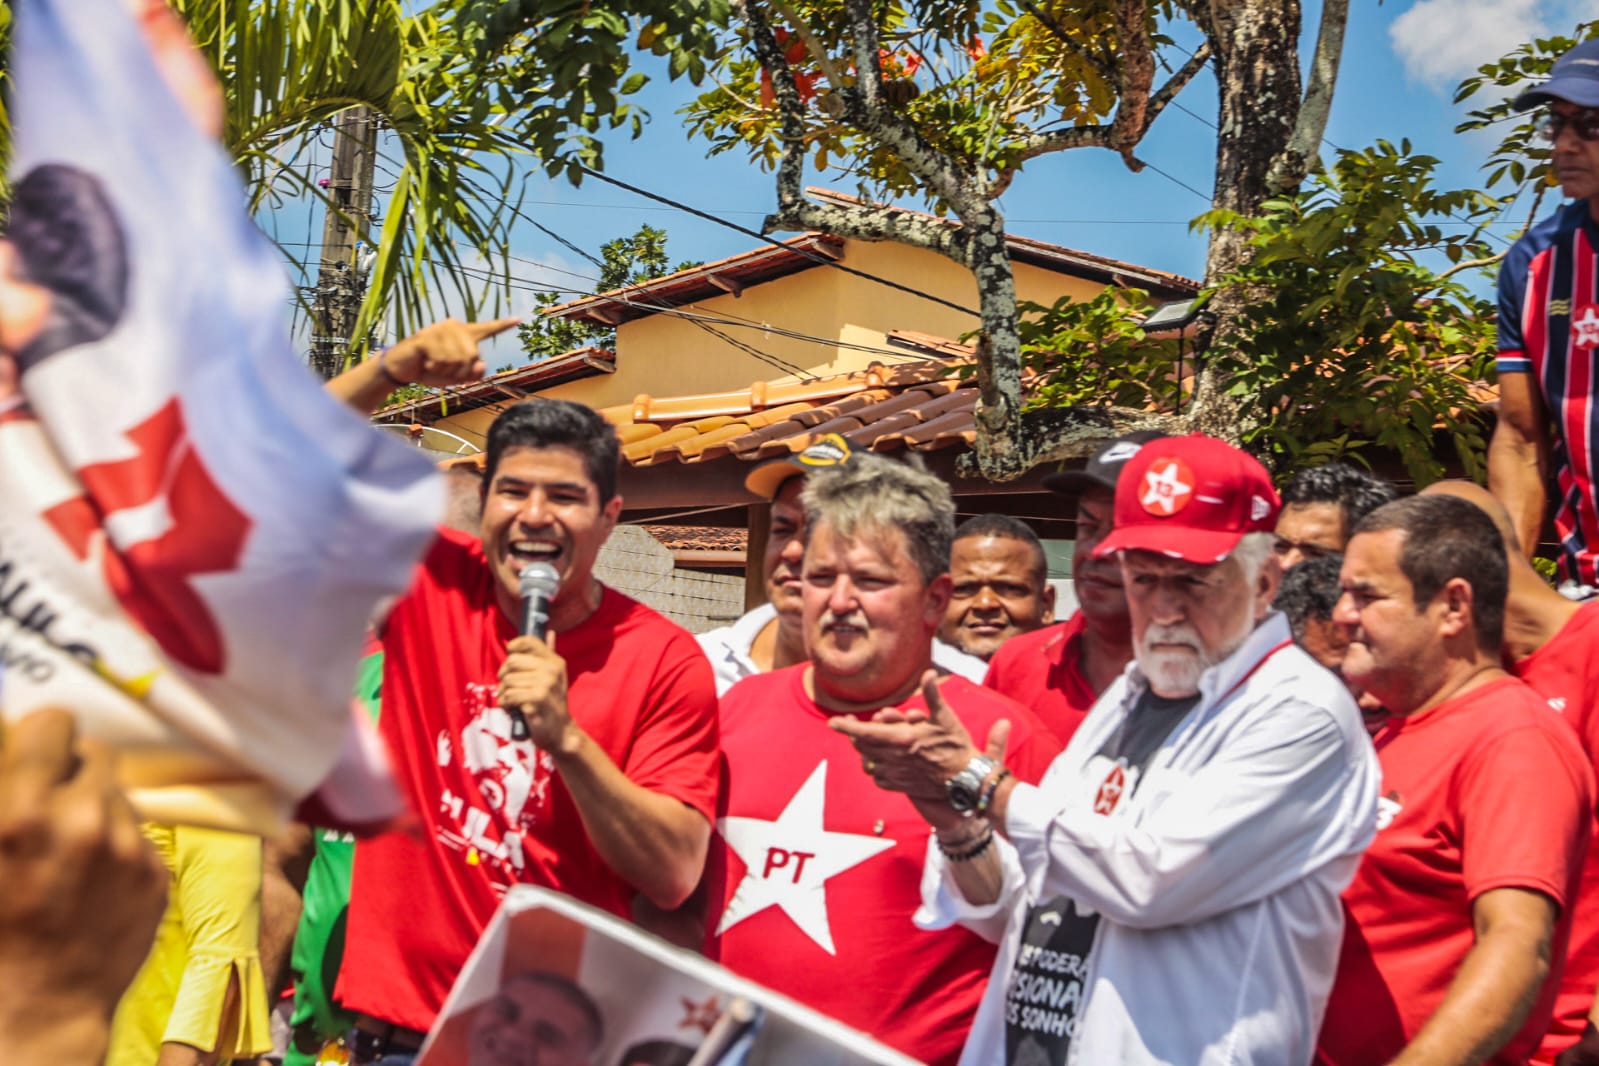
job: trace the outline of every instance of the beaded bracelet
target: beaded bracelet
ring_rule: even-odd
[[[990,825],[975,842],[961,850],[953,851],[946,847],[941,839],[937,841],[939,849],[946,859],[952,862],[962,862],[971,860],[983,854],[992,844],[995,833]]]
[[[989,782],[982,790],[975,805],[975,813],[981,815],[986,813],[999,787],[1005,780],[1013,775],[1009,769],[1001,767]]]
[[[385,347],[379,350],[377,357],[379,372],[396,387],[404,387],[413,383],[399,379],[388,367],[386,361],[386,354],[389,349]]]

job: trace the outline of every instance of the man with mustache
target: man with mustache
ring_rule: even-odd
[[[1599,38],[1580,43],[1553,65],[1550,80],[1521,94],[1513,103],[1518,111],[1544,105],[1536,130],[1550,146],[1549,166],[1570,203],[1526,232],[1509,251],[1498,278],[1498,417],[1488,452],[1489,488],[1511,511],[1523,551],[1530,556],[1538,546],[1549,502],[1547,486],[1551,478],[1558,484],[1554,522],[1560,545],[1562,592],[1581,600],[1599,593],[1599,510],[1596,506],[1593,361],[1599,346],[1599,291],[1593,282],[1599,269]]]
[[[1377,832],[1344,896],[1348,918],[1338,970],[1318,1048],[1318,1062],[1331,1066],[1468,1063],[1522,1064],[1537,1051],[1561,985],[1561,971],[1593,818],[1593,773],[1574,732],[1536,691],[1502,669],[1508,582],[1507,556],[1498,528],[1481,508],[1456,496],[1424,495],[1389,503],[1363,518],[1346,548],[1336,620],[1350,632],[1343,673],[1381,701],[1391,717],[1373,740],[1383,773]]]
[[[696,636],[712,666],[719,695],[745,677],[797,664],[807,658],[801,621],[800,570],[805,548],[806,518],[800,499],[808,473],[849,462],[855,451],[846,438],[831,432],[821,436],[795,455],[763,464],[749,474],[744,485],[751,494],[769,501],[765,544],[761,562],[767,602],[747,612],[733,623]],[[932,644],[935,665],[974,681],[982,680],[985,662],[939,639]]]
[[[1112,530],[1094,554],[1121,561],[1136,664],[1109,686],[1038,787],[1002,775],[965,726],[932,693],[927,714],[884,710],[870,722],[834,721],[876,767],[879,784],[904,792],[932,828],[917,923],[928,929],[964,925],[1000,942],[1001,949],[961,1061],[966,1066],[1081,1063],[1302,1064],[1308,1061],[1340,946],[1339,896],[1373,830],[1377,781],[1375,760],[1352,699],[1339,680],[1292,643],[1286,622],[1269,608],[1280,575],[1271,549],[1277,496],[1259,462],[1222,441],[1192,435],[1146,443],[1120,471]],[[966,803],[972,780],[982,803]]]
[[[882,708],[925,712],[924,689],[940,693],[963,722],[984,737],[998,726],[995,754],[1021,779],[1037,780],[1058,747],[1026,709],[963,678],[934,669],[932,645],[950,595],[949,559],[955,511],[948,487],[931,473],[873,454],[857,454],[845,463],[811,471],[801,497],[807,534],[802,566],[801,617],[807,661],[745,678],[721,699],[721,733],[727,780],[706,871],[708,901],[706,954],[740,973],[868,1033],[921,1061],[946,1066],[956,1060],[993,958],[993,945],[967,929],[919,930],[912,921],[927,839],[927,826],[904,797],[880,791],[847,740],[827,726],[830,721],[866,719]]]
[[[1044,477],[1045,487],[1068,498],[1075,506],[1076,539],[1071,568],[1078,609],[1067,621],[1012,638],[992,656],[984,685],[1031,708],[1064,746],[1096,700],[1134,657],[1120,568],[1115,559],[1095,559],[1094,550],[1112,529],[1116,481],[1124,464],[1146,443],[1163,435],[1152,431],[1139,431],[1117,438],[1093,456],[1080,471],[1062,471]]]

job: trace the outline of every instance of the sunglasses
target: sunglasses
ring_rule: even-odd
[[[1599,140],[1599,109],[1585,108],[1572,114],[1566,115],[1551,111],[1543,114],[1539,119],[1535,127],[1535,133],[1540,139],[1553,143],[1568,125],[1582,141]]]

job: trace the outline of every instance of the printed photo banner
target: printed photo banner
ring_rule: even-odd
[[[699,955],[678,949],[618,918],[548,890],[525,885],[512,887],[458,978],[416,1066],[510,1066],[531,1059],[530,1046],[537,1042],[540,1062],[614,1066],[913,1066],[914,1060],[781,995],[739,977]]]
[[[11,66],[15,146],[11,218],[0,244],[0,612],[0,709],[8,719],[51,704],[73,710],[86,730],[120,748],[126,784],[145,818],[265,831],[322,784],[341,756],[373,771],[370,738],[353,736],[350,694],[366,625],[382,600],[402,592],[443,508],[443,490],[429,463],[331,398],[294,352],[286,323],[292,297],[278,254],[249,218],[238,174],[212,134],[220,125],[218,89],[166,4],[157,0],[17,0]]]

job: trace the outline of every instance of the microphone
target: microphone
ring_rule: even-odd
[[[550,601],[559,588],[560,576],[553,565],[543,562],[533,562],[524,566],[520,573],[519,590],[524,602],[521,631],[523,635],[535,636],[542,640],[546,637],[549,620],[549,607]]]
[[[519,590],[523,599],[522,634],[545,639],[548,631],[550,601],[559,588],[560,576],[554,566],[544,562],[533,562],[524,566],[519,575]],[[525,717],[519,708],[506,708],[511,720],[511,738],[518,741],[530,739],[530,732]]]

